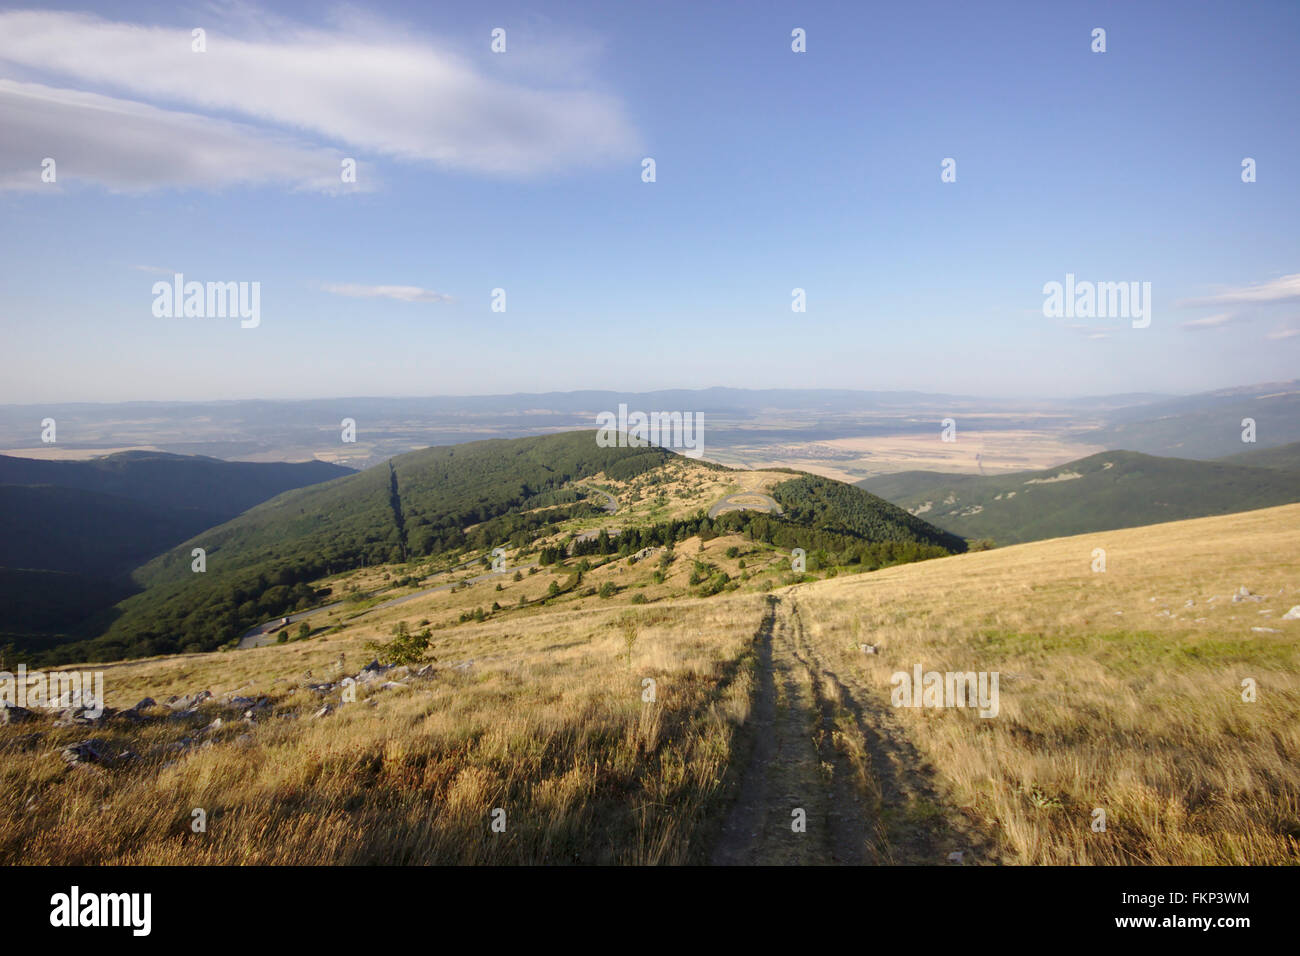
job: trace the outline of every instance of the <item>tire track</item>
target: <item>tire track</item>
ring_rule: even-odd
[[[933,771],[907,739],[889,708],[856,699],[839,675],[828,665],[807,630],[797,600],[770,596],[767,613],[757,633],[757,674],[750,719],[746,728],[751,747],[734,802],[712,850],[711,863],[723,865],[766,865],[944,864],[951,850],[973,851],[973,862],[993,860],[992,843],[971,832],[957,812],[943,801]],[[795,809],[806,813],[806,832],[791,828]]]

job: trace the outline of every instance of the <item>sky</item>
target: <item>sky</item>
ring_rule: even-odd
[[[168,3],[0,6],[0,403],[516,393],[591,388],[635,391],[703,387],[905,389],[1015,397],[1194,391],[1298,377],[1300,345],[1300,2],[775,3],[767,2]],[[1046,284],[1088,281],[1150,283],[1149,325],[1119,317],[1044,315]],[[179,273],[188,281],[259,284],[258,321],[169,313],[154,288]]]

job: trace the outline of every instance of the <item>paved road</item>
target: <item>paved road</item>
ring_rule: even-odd
[[[758,491],[746,490],[725,496],[711,506],[706,515],[711,519],[726,511],[741,510],[756,510],[779,515],[783,514],[783,510],[777,501],[770,496]],[[759,498],[759,503],[737,501],[741,498]]]
[[[609,514],[616,514],[619,509],[618,501],[612,494],[596,487],[587,485],[583,485],[582,487],[603,496],[606,500],[603,506],[605,511]]]

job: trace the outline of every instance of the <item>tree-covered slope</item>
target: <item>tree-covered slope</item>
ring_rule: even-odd
[[[284,494],[191,538],[140,568],[134,576],[145,590],[120,604],[118,618],[91,647],[67,647],[67,654],[106,659],[183,650],[213,649],[257,622],[318,600],[308,582],[330,573],[364,565],[399,561],[465,547],[488,547],[522,539],[545,524],[593,508],[565,484],[603,472],[613,478],[631,477],[662,464],[672,453],[658,448],[600,448],[594,430],[531,438],[490,440],[428,449],[401,455],[382,465],[323,484]],[[192,570],[192,549],[204,548],[207,569],[199,574]],[[538,514],[522,513],[556,504],[567,506]]]
[[[0,622],[0,643],[39,648],[98,633],[98,615],[135,590],[129,574],[140,565],[191,536],[284,491],[352,473],[350,469],[316,461],[304,463],[250,463],[148,452],[126,452],[88,461],[46,461],[0,456],[0,597],[5,613]]]
[[[995,476],[950,475],[936,472],[908,472],[867,479],[857,484],[966,539],[991,538],[999,545],[1257,509],[1300,501],[1300,475],[1282,470],[1207,461],[1157,457],[1128,451],[1109,451],[1041,471]]]
[[[1300,471],[1300,441],[1272,448],[1254,448],[1218,459],[1221,463],[1275,469],[1289,471]]]
[[[817,530],[874,541],[912,542],[937,546],[952,552],[965,551],[965,543],[959,536],[947,532],[864,489],[820,476],[805,475],[775,486],[771,494],[782,506],[789,520]]]
[[[322,461],[295,463],[226,461],[214,458],[145,451],[127,451],[85,461],[52,461],[0,456],[0,485],[45,485],[112,495],[164,508],[193,509],[212,515],[232,517],[280,493],[354,473],[352,469]]]

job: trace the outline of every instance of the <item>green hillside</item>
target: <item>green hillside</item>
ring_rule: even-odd
[[[408,563],[428,557],[434,565],[480,555],[497,546],[520,548],[566,524],[566,534],[587,519],[606,519],[605,501],[573,483],[602,473],[612,482],[628,482],[677,458],[661,448],[600,448],[592,430],[539,437],[482,441],[415,451],[363,472],[282,495],[187,540],[139,568],[134,577],[144,590],[119,604],[105,633],[90,643],[61,646],[47,655],[46,660],[107,659],[217,648],[265,620],[323,602],[312,583],[328,575],[369,565]],[[965,548],[962,541],[864,491],[822,478],[799,475],[773,489],[788,514],[779,518],[754,511],[730,512],[711,520],[702,513],[657,525],[629,518],[614,540],[607,535],[584,542],[583,553],[621,552],[678,541],[695,534],[743,533],[782,548],[803,547],[818,561],[870,568],[942,555]],[[206,551],[206,571],[193,572],[191,550],[197,547]],[[692,467],[726,470],[700,462]]]
[[[99,633],[105,622],[98,616],[137,589],[129,574],[142,563],[198,533],[284,491],[352,473],[349,469],[318,461],[302,463],[249,463],[149,452],[126,452],[88,461],[46,461],[0,456],[0,603],[6,611],[0,623],[0,643],[35,650]]]
[[[822,532],[872,541],[912,542],[940,547],[949,552],[965,551],[966,544],[959,536],[947,533],[873,493],[864,493],[863,489],[820,476],[804,475],[779,484],[773,490],[773,496],[783,507],[787,519]]]
[[[1254,448],[1218,459],[1222,463],[1282,470],[1287,471],[1300,471],[1300,441],[1290,444],[1272,448]]]
[[[630,477],[663,463],[672,453],[656,448],[599,448],[591,431],[551,436],[492,440],[426,449],[395,457],[390,462],[333,481],[284,494],[188,540],[140,568],[134,578],[145,590],[123,602],[107,632],[88,646],[61,648],[66,657],[81,655],[105,660],[146,654],[215,649],[257,622],[319,601],[309,582],[331,573],[362,566],[525,541],[552,522],[599,511],[567,483],[603,472],[615,478]],[[191,552],[196,546],[206,550],[206,572],[193,572]],[[521,513],[557,505],[563,506],[529,514]]]
[[[945,529],[969,539],[989,538],[1000,545],[1250,510],[1300,501],[1300,476],[1278,469],[1153,456],[1127,451],[1105,452],[1042,471],[996,476],[951,475],[937,472],[913,471],[866,479],[858,485]]]

